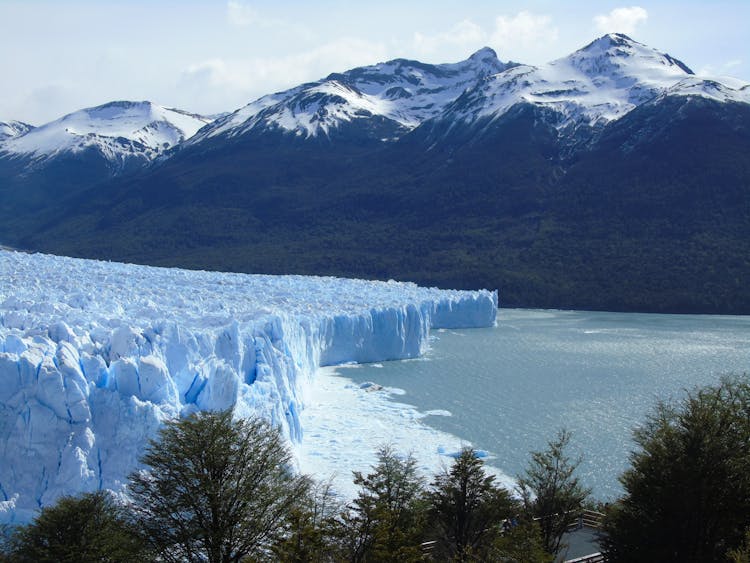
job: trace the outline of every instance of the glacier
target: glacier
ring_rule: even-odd
[[[355,280],[325,277],[250,275],[168,269],[0,250],[0,523],[24,522],[62,495],[104,489],[121,492],[143,449],[164,421],[200,410],[234,407],[237,416],[261,415],[277,425],[292,444],[304,443],[301,416],[305,403],[305,390],[315,386],[315,374],[321,366],[414,358],[426,351],[430,329],[493,326],[497,310],[497,292],[441,290],[408,283]]]

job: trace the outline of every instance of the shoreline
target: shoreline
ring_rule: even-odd
[[[473,446],[470,441],[432,427],[424,421],[429,416],[452,416],[448,411],[423,412],[399,398],[404,392],[391,386],[370,392],[350,379],[345,372],[367,364],[321,367],[314,375],[311,384],[302,390],[306,406],[299,416],[305,431],[301,442],[293,444],[293,449],[300,471],[324,482],[330,479],[338,495],[349,500],[357,494],[352,479],[352,470],[367,474],[377,460],[377,449],[384,445],[391,445],[399,455],[412,453],[417,461],[418,470],[428,483],[441,468],[450,466],[452,455],[465,446]],[[511,488],[515,481],[492,464],[492,457],[486,457],[486,470],[495,476],[501,485]],[[396,361],[423,361],[416,359]]]

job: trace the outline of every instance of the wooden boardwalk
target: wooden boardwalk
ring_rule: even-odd
[[[603,513],[588,510],[584,510],[569,531],[563,538],[563,542],[569,546],[563,551],[556,561],[564,563],[603,563],[605,559],[600,550],[599,543],[599,531],[604,517]]]

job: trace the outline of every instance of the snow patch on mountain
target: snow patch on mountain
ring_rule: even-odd
[[[149,438],[153,437],[164,420],[206,409],[223,409],[233,406],[238,416],[261,415],[280,427],[293,443],[304,439],[299,415],[304,407],[303,386],[314,385],[314,374],[318,366],[416,357],[426,349],[430,328],[488,326],[494,324],[497,305],[496,293],[426,289],[413,284],[296,276],[271,276],[187,271],[0,251],[0,456],[0,522],[27,521],[38,508],[52,504],[60,495],[104,489],[120,492]]]
[[[0,142],[0,153],[28,156],[35,160],[46,160],[62,153],[77,153],[90,149],[96,150],[108,160],[114,162],[122,162],[130,158],[153,159],[161,153],[191,137],[211,119],[179,110],[162,107],[147,101],[141,102],[118,101],[77,111],[47,124],[10,136]]]

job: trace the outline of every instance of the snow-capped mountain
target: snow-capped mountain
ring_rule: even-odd
[[[539,67],[523,65],[512,68],[493,76],[462,95],[439,117],[442,121],[470,123],[488,118],[495,119],[521,103],[551,110],[552,125],[561,131],[581,125],[600,127],[625,115],[639,105],[675,88],[684,81],[694,78],[694,72],[677,59],[639,43],[622,34],[607,34],[568,56]],[[702,95],[698,88],[690,93]]]
[[[134,159],[149,161],[168,149],[191,137],[211,119],[179,110],[162,107],[147,101],[139,102],[117,101],[96,107],[83,109],[36,128],[13,122],[1,125],[0,152],[10,156],[26,157],[36,162],[48,160],[62,154],[75,154],[90,150],[96,151],[112,164],[122,166],[126,161]]]
[[[381,141],[393,141],[422,126],[449,135],[455,125],[480,123],[483,128],[515,107],[529,105],[547,111],[545,119],[564,137],[581,136],[581,127],[593,133],[644,103],[669,95],[699,96],[721,101],[750,102],[750,85],[727,78],[697,77],[687,65],[675,58],[623,35],[613,33],[601,37],[570,55],[538,67],[500,61],[493,49],[483,48],[466,60],[455,64],[431,65],[400,59],[329,75],[325,79],[261,98],[205,128],[188,142],[187,146],[200,146],[203,141],[282,132],[305,138],[326,136],[359,122],[362,127],[380,122],[370,136],[380,135]]]
[[[148,162],[178,144],[199,148],[202,143],[268,134],[290,134],[295,138],[309,139],[333,134],[354,126],[366,130],[365,137],[391,142],[424,125],[435,128],[431,121],[442,124],[439,129],[446,132],[445,124],[469,124],[494,120],[522,103],[549,110],[549,123],[564,135],[577,131],[582,126],[597,129],[623,116],[645,102],[669,95],[700,96],[722,101],[750,102],[750,84],[726,78],[698,77],[683,62],[621,34],[607,34],[570,55],[538,67],[499,60],[494,50],[485,47],[459,63],[431,65],[403,58],[333,74],[321,80],[262,97],[237,110],[214,119],[144,102],[116,102],[82,110],[37,128],[16,122],[0,123],[0,155],[28,157],[36,161],[93,148],[114,164],[136,159]]]
[[[324,79],[260,98],[211,125],[190,140],[189,145],[196,145],[204,140],[220,136],[233,137],[252,132],[271,130],[290,132],[297,136],[314,137],[319,134],[326,135],[348,123],[378,118],[390,122],[395,132],[402,134],[411,130],[426,120],[436,116],[465,90],[480,81],[515,65],[501,62],[492,49],[485,48],[476,52],[467,60],[452,64],[431,65],[409,60],[399,59],[330,75]]]

